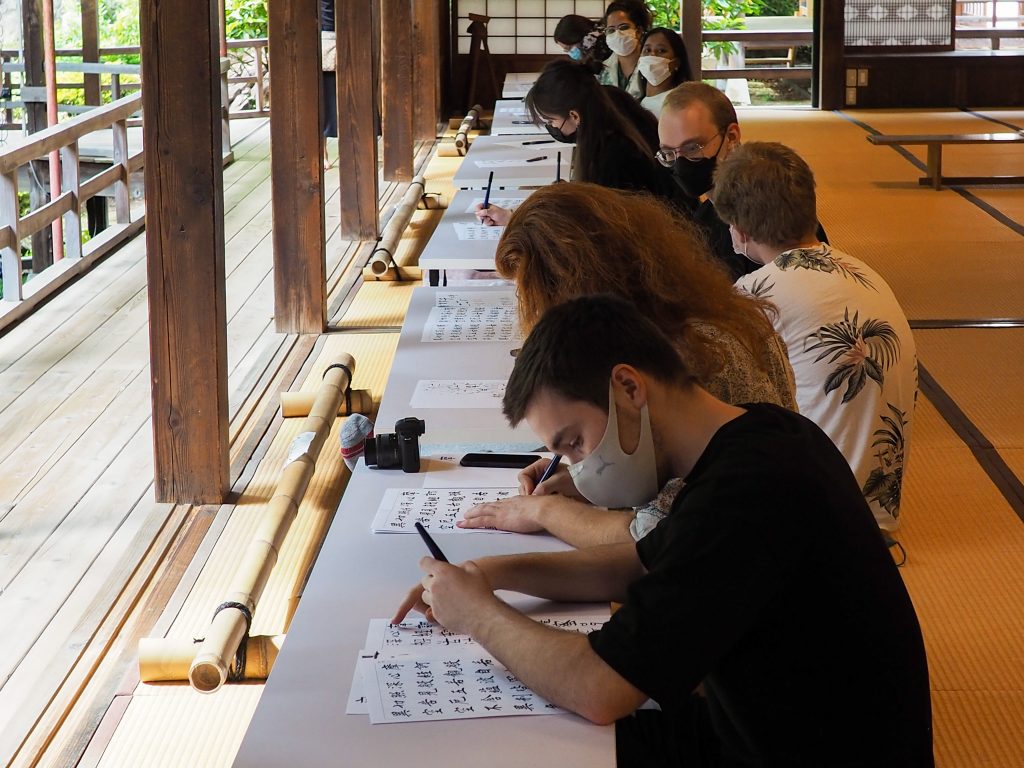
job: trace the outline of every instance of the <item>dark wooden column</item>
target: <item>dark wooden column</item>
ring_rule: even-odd
[[[681,0],[680,18],[683,38],[691,70],[695,79],[700,80],[702,68],[701,63],[702,55],[702,0]]]
[[[99,63],[99,38],[97,0],[81,0],[82,48],[83,62]],[[85,102],[88,105],[101,105],[100,74],[84,74]]]
[[[844,0],[831,0],[820,4],[820,21],[815,22],[820,25],[820,38],[816,41],[819,51],[819,85],[818,92],[820,109],[842,109],[845,104],[845,25],[844,18],[845,4]]]
[[[383,159],[383,176],[386,180],[399,181],[408,181],[412,179],[413,165],[413,106],[414,98],[412,57],[413,53],[413,28],[411,0],[381,0],[381,19],[382,31],[381,64]]]
[[[24,63],[25,69],[22,90],[23,96],[31,95],[32,99],[26,99],[24,112],[27,129],[30,134],[43,130],[47,127],[45,92],[43,26],[43,0],[22,0]],[[50,178],[47,161],[35,160],[31,162],[31,172],[29,176],[29,192],[31,209],[35,210],[48,202],[48,191],[42,180]],[[31,236],[32,271],[38,273],[53,263],[51,227],[46,227]]]
[[[373,66],[373,19],[372,6],[375,0],[335,0],[335,13],[337,36],[337,99],[339,115],[339,171],[341,180],[340,193],[340,234],[347,240],[373,240],[379,236],[378,195],[378,157],[373,80],[375,73]]]
[[[316,7],[309,4],[274,0],[269,3],[269,45],[274,64],[270,70],[270,86],[274,101],[270,116],[271,142],[275,309],[276,331],[288,333],[322,333],[326,323],[326,282],[321,121],[321,90],[320,25]]]
[[[414,138],[421,140],[432,140],[436,137],[440,119],[441,51],[440,19],[438,10],[439,0],[415,0],[414,5],[414,98]]]
[[[229,463],[222,155],[216,3],[211,0],[142,0],[140,7],[144,121],[147,251],[156,500],[181,503],[220,503],[227,494],[229,479]]]

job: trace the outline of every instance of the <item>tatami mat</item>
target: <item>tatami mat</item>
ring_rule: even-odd
[[[391,327],[400,328],[404,320],[415,284],[395,281],[383,281],[379,282],[365,282],[360,285],[357,293],[338,326],[342,328],[361,327]]]
[[[1024,328],[1001,328],[997,329],[962,329],[915,331],[919,359],[940,385],[996,448],[1024,448],[1024,410],[1020,398],[1024,376]],[[1024,574],[1024,558],[1019,566]]]
[[[936,764],[939,768],[1014,768],[1021,765],[1024,742],[1024,692],[1019,691],[942,691],[933,693],[933,714],[936,721],[947,726],[936,731],[934,744]]]
[[[98,764],[100,768],[192,768],[229,766],[234,759],[263,689],[262,685],[243,684],[226,687],[214,695],[199,694],[186,687],[161,685],[157,695],[135,695]]]

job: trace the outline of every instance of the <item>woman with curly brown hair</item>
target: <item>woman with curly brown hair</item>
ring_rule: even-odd
[[[726,403],[768,402],[796,410],[793,376],[783,343],[772,327],[773,304],[735,290],[723,269],[711,257],[701,232],[691,223],[648,194],[625,193],[592,184],[574,182],[541,188],[529,197],[512,215],[495,253],[498,274],[516,282],[521,328],[526,334],[548,308],[577,296],[610,292],[632,302],[672,338],[705,389]],[[525,495],[475,508],[466,514],[465,527],[495,527],[523,532],[547,530],[576,547],[642,537],[659,522],[681,484],[670,482],[654,505],[626,513],[592,508],[593,515],[570,497],[573,489],[546,482],[533,489],[541,462],[526,471]]]

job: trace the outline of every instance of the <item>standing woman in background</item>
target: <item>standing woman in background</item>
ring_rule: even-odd
[[[643,39],[638,66],[645,84],[645,95],[639,103],[659,118],[662,104],[669,91],[682,83],[693,79],[685,45],[680,35],[671,29],[660,27],[655,27],[647,32]]]
[[[653,26],[653,20],[650,12],[646,5],[638,0],[624,0],[610,3],[606,9],[604,18],[606,43],[613,55],[605,61],[604,67],[598,76],[601,83],[621,88],[638,100],[644,96],[644,86],[637,63],[640,57],[640,41],[646,31]]]
[[[593,74],[598,74],[603,68],[603,62],[612,55],[606,44],[601,24],[579,15],[571,14],[560,19],[555,28],[553,38],[557,45],[573,60],[588,66]]]
[[[332,168],[334,164],[330,160],[327,138],[338,138],[337,82],[336,77],[336,51],[334,39],[325,39],[324,32],[335,35],[334,0],[320,0],[320,11],[322,58],[322,84],[323,109],[321,117],[321,127],[324,138],[324,169]],[[326,51],[330,46],[330,52]]]

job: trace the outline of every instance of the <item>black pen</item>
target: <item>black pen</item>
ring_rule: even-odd
[[[548,156],[544,155],[546,156],[539,156],[527,159],[526,162],[530,163],[548,159]]]
[[[556,169],[556,180],[555,178],[556,183],[561,181],[560,173],[561,155],[561,151],[557,152]]]
[[[533,120],[512,120],[510,124],[517,125],[529,125],[533,124]]]
[[[563,455],[555,454],[543,473],[534,489],[534,493],[537,487],[551,477],[554,473],[562,458]]]
[[[521,146],[552,144],[556,143],[554,139],[549,139],[547,140],[541,140],[523,141]]]
[[[431,556],[436,560],[443,562],[448,563],[449,561],[429,534],[421,523],[417,521],[413,524],[430,552]]]
[[[483,204],[483,209],[489,209],[489,198],[491,191],[494,174],[494,170],[490,171]]]

